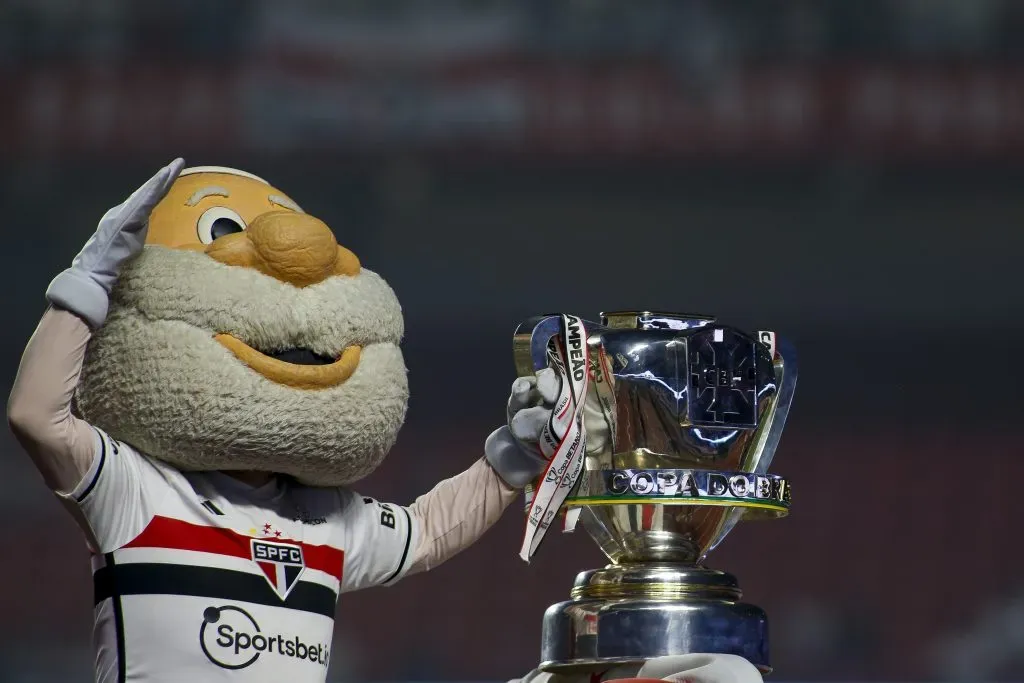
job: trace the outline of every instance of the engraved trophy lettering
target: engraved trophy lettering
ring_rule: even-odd
[[[797,362],[792,347],[773,332],[746,333],[707,316],[630,311],[602,314],[600,324],[584,321],[589,369],[584,430],[595,428],[591,421],[603,419],[609,438],[587,444],[580,477],[561,507],[569,528],[579,521],[611,562],[607,566],[577,575],[569,600],[550,606],[543,618],[541,669],[556,672],[583,671],[665,655],[693,653],[720,653],[741,655],[765,673],[770,672],[767,616],[761,608],[744,602],[735,576],[704,566],[705,558],[741,520],[785,517],[791,504],[788,481],[768,472],[790,408],[797,379]],[[517,374],[529,376],[552,363],[552,348],[562,342],[562,315],[534,317],[520,325],[513,339]]]

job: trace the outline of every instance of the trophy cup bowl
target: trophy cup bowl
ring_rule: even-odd
[[[735,576],[703,566],[706,557],[740,520],[785,517],[790,501],[788,481],[768,473],[792,400],[798,373],[793,349],[770,331],[750,335],[703,315],[627,311],[602,314],[600,324],[586,323],[590,375],[586,427],[603,418],[609,437],[586,451],[584,472],[564,506],[580,509],[580,521],[610,561],[608,566],[578,574],[569,600],[549,607],[543,621],[541,669],[554,672],[583,671],[673,654],[716,653],[741,655],[765,673],[769,672],[767,617],[761,608],[739,601],[742,594]],[[540,316],[524,322],[516,331],[513,348],[519,376],[530,375],[547,366],[547,353],[559,335],[560,316]]]

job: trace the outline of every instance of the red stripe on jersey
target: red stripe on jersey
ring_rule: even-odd
[[[251,541],[255,537],[241,534],[226,528],[204,526],[162,516],[155,516],[140,535],[123,547],[128,548],[161,548],[204,552],[252,560]],[[342,550],[329,546],[308,544],[297,541],[273,538],[259,539],[301,546],[306,567],[327,573],[341,581],[344,554]]]

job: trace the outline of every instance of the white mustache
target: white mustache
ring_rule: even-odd
[[[147,246],[142,254],[125,268],[112,295],[111,317],[117,316],[119,310],[131,309],[152,320],[180,321],[214,334],[226,333],[265,353],[303,347],[324,356],[336,357],[348,346],[400,342],[405,330],[400,305],[392,289],[379,275],[364,268],[358,276],[335,276],[315,285],[299,288],[248,268],[225,265],[199,252]]]

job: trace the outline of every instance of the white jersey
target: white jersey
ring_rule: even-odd
[[[143,682],[181,682],[310,683],[325,681],[330,658],[334,614],[339,593],[398,581],[409,567],[419,532],[406,508],[365,498],[345,489],[306,487],[282,478],[256,489],[221,473],[184,473],[143,455],[98,430],[98,451],[90,470],[75,490],[65,495],[89,529],[95,591],[94,624],[96,680],[102,683]]]

